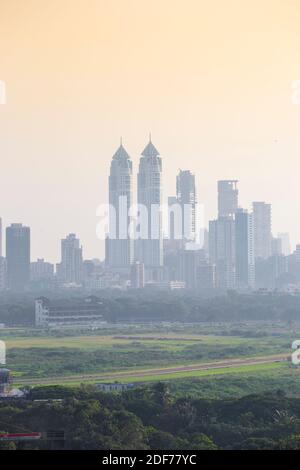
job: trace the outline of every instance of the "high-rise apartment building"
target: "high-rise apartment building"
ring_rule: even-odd
[[[21,224],[13,224],[6,229],[6,249],[7,271],[7,280],[8,288],[14,291],[23,291],[27,287],[30,280],[30,228],[26,227]]]
[[[69,234],[66,238],[61,240],[61,263],[57,267],[57,274],[60,281],[67,284],[81,284],[83,276],[83,267],[82,248],[79,239],[77,239],[75,234]]]
[[[188,170],[180,170],[177,176],[176,181],[176,193],[177,201],[181,208],[181,223],[180,238],[189,241],[194,241],[196,233],[196,205],[197,201],[195,179],[195,175]]]
[[[236,250],[235,241],[235,220],[230,217],[221,217],[217,219],[209,222],[209,259],[211,264],[216,266],[216,287],[222,289],[234,289],[236,286],[236,261],[235,248]]]
[[[271,205],[264,202],[253,202],[253,219],[254,241],[254,254],[255,258],[268,259],[271,255],[272,235],[271,230]]]
[[[291,254],[291,250],[290,239],[289,233],[278,233],[278,238],[281,240],[281,244],[282,252],[284,256],[288,256]]]
[[[222,180],[218,182],[218,217],[233,217],[238,207],[238,191],[237,186],[238,180]]]
[[[186,288],[191,289],[196,289],[198,286],[198,268],[202,265],[206,264],[205,254],[203,250],[182,250],[178,252],[178,261],[179,265],[178,274],[178,280],[184,282]]]
[[[256,289],[274,289],[280,287],[282,280],[284,280],[288,272],[288,258],[281,254],[277,255],[273,255],[265,259],[261,258],[257,258],[255,263],[256,277]]]
[[[140,159],[138,177],[138,192],[137,190],[138,202],[137,237],[135,259],[143,263],[145,267],[145,274],[146,280],[159,281],[162,275],[163,257],[162,213],[162,160],[159,153],[153,144],[150,138],[150,141],[142,153]]]
[[[31,263],[30,266],[30,273],[31,281],[51,280],[54,276],[54,265],[48,262],[47,261],[46,263],[44,259],[37,259],[37,261]]]
[[[238,209],[235,214],[235,247],[236,269],[236,285],[238,289],[244,289],[250,287],[254,288],[255,284],[255,267],[254,258],[253,235],[253,215],[242,209]]]
[[[215,280],[215,265],[210,264],[207,260],[204,260],[197,268],[197,272],[196,276],[197,278],[196,285],[197,283],[197,288],[201,290],[206,290],[213,289],[216,287]]]
[[[106,265],[112,268],[123,270],[128,270],[133,260],[133,238],[129,234],[131,220],[130,209],[132,205],[132,162],[122,143],[113,156],[110,169],[109,184],[109,233],[106,242]]]

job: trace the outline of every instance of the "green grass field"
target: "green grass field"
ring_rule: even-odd
[[[121,329],[90,331],[69,331],[13,330],[2,332],[1,338],[7,342],[7,366],[12,370],[15,386],[22,385],[28,380],[30,384],[43,386],[59,384],[70,387],[77,387],[81,384],[91,384],[116,381],[127,383],[148,384],[157,381],[166,381],[174,392],[179,396],[192,395],[196,397],[225,398],[282,389],[289,395],[300,396],[300,369],[287,363],[277,363],[250,365],[235,365],[229,368],[173,372],[157,375],[153,369],[163,369],[171,367],[258,356],[269,356],[279,354],[290,354],[292,341],[300,335],[300,331],[289,331],[286,326],[261,325],[243,326],[215,326],[211,325],[181,326],[156,328],[141,326],[125,326]],[[126,372],[122,377],[117,375]]]
[[[272,370],[280,367],[284,367],[283,364],[277,363],[269,364],[250,365],[233,367],[227,368],[206,370],[196,371],[189,371],[181,372],[169,373],[162,375],[146,375],[141,377],[127,376],[126,378],[122,378],[122,383],[133,383],[137,382],[140,383],[158,381],[163,381],[183,379],[192,378],[199,378],[218,375],[235,374],[242,374],[253,373]],[[98,382],[106,382],[101,380]]]
[[[118,329],[113,334],[88,332],[82,334],[65,331],[53,332],[31,331],[17,331],[7,332],[6,337],[3,333],[1,339],[6,340],[7,350],[7,366],[12,370],[15,377],[40,379],[51,376],[57,378],[77,375],[98,374],[106,375],[124,371],[139,371],[152,368],[161,368],[173,366],[216,361],[228,359],[269,355],[284,353],[288,354],[291,342],[294,337],[284,333],[275,337],[270,335],[262,336],[245,336],[244,330],[240,334],[230,335],[220,335],[218,326],[214,329],[217,334],[212,334],[213,330],[211,326],[208,334],[201,334],[201,330],[198,326],[192,335],[190,326],[185,331],[182,327],[179,331],[154,331],[136,330],[130,335],[127,330],[123,337]],[[159,380],[150,377],[144,380]],[[199,372],[196,376],[204,376]],[[175,373],[175,378],[181,377]],[[189,377],[190,373],[184,376]]]
[[[93,350],[103,347],[134,345],[142,344],[170,350],[178,350],[186,348],[187,346],[201,343],[213,345],[213,344],[238,345],[247,343],[250,339],[244,338],[232,337],[228,336],[224,337],[215,335],[194,335],[187,335],[183,338],[179,335],[163,335],[162,339],[158,336],[155,340],[152,336],[143,335],[139,335],[137,339],[118,338],[115,336],[91,336],[57,337],[17,337],[4,339],[7,345],[7,349],[20,348],[26,349],[31,348],[57,348],[61,347],[70,348],[88,349]]]
[[[115,377],[111,375],[109,380],[106,378],[101,379],[91,376],[87,378],[79,380],[75,378],[70,379],[62,377],[59,381],[59,385],[78,386],[83,383],[88,384],[104,383],[108,382],[137,383],[141,384],[149,382],[191,379],[198,379],[219,376],[238,374],[242,376],[264,373],[277,369],[282,369],[286,367],[286,364],[276,363],[269,364],[247,365],[216,369],[195,371],[173,372],[162,374],[153,374],[149,375],[147,371],[138,377],[129,374],[121,378]],[[35,385],[41,385],[48,386],[57,384],[57,380],[47,381],[47,384],[39,383],[38,378]],[[17,377],[14,384],[21,387],[22,383],[18,383],[18,378]]]

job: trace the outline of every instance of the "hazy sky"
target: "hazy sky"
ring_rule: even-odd
[[[293,244],[300,240],[300,106],[292,105],[292,81],[300,79],[300,0],[217,0],[0,0],[0,79],[6,82],[8,103],[0,108],[0,154],[1,158],[0,189],[1,199],[0,214],[5,225],[19,221],[32,227],[32,258],[44,257],[52,261],[59,260],[60,238],[73,231],[81,238],[86,258],[103,256],[103,245],[95,236],[97,204],[106,202],[109,164],[121,136],[137,170],[139,155],[152,131],[152,140],[163,156],[165,196],[175,193],[175,178],[178,168],[189,169],[197,173],[199,200],[205,204],[207,220],[216,214],[216,183],[218,179],[239,178],[240,205],[248,208],[253,200],[264,200],[273,204],[273,232],[290,231]]]

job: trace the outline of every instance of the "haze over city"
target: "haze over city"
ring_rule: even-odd
[[[98,204],[107,202],[109,165],[121,137],[133,162],[135,175],[141,151],[147,143],[150,130],[163,160],[163,190],[165,199],[175,193],[175,178],[179,168],[191,170],[197,177],[198,200],[205,205],[207,220],[215,218],[217,210],[217,179],[239,179],[239,204],[249,208],[253,199],[272,203],[273,233],[289,231],[293,248],[300,239],[298,183],[300,107],[292,103],[292,82],[300,78],[299,46],[299,7],[295,1],[254,1],[249,8],[237,1],[215,2],[165,0],[113,2],[89,0],[40,2],[36,0],[2,2],[1,1],[0,12],[0,79],[7,83],[7,105],[0,105],[0,149],[2,168],[0,179],[3,223],[21,222],[31,227],[32,258],[44,257],[53,262],[58,261],[60,239],[74,231],[81,240],[86,258],[104,257],[104,244],[96,238],[96,211]]]
[[[119,465],[134,469],[142,465],[198,465],[208,469],[227,462],[232,468],[266,460],[273,468],[287,466],[291,450],[300,450],[300,184],[300,3],[293,0],[0,0],[0,454],[9,449],[10,462],[21,468],[27,463],[80,467]],[[288,450],[283,454],[263,451]]]

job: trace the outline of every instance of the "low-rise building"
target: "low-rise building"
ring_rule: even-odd
[[[36,298],[35,305],[35,322],[36,326],[41,327],[72,326],[94,326],[103,324],[103,304],[97,297],[90,297],[82,301],[81,299],[61,302],[50,302],[50,300],[44,297]]]
[[[116,382],[112,383],[100,383],[96,384],[96,387],[100,390],[106,392],[119,392],[131,389],[134,387],[134,384],[128,383],[123,383]]]

